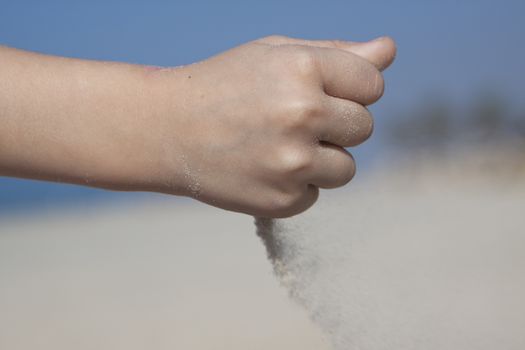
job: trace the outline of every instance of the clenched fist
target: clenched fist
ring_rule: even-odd
[[[354,176],[355,166],[352,157],[344,148],[364,142],[372,133],[373,119],[365,107],[381,98],[384,87],[381,71],[391,63],[396,53],[392,39],[382,38],[366,43],[349,43],[337,41],[310,41],[273,36],[250,42],[198,63],[174,68],[155,68],[136,65],[61,58],[0,47],[0,175],[67,182],[117,190],[150,191],[189,196],[218,207],[262,217],[286,217],[302,212],[315,202],[320,188],[334,188],[345,184]]]
[[[277,36],[272,36],[248,43],[196,64],[181,67],[169,72],[158,71],[159,78],[167,80],[166,85],[174,81],[173,101],[179,101],[158,116],[166,127],[165,152],[166,161],[173,166],[164,174],[168,178],[178,173],[177,184],[184,183],[184,194],[218,207],[264,217],[286,217],[302,212],[317,200],[319,188],[333,188],[345,185],[354,176],[355,168],[353,157],[343,148],[360,144],[369,137],[373,129],[373,118],[365,106],[378,100],[383,93],[384,85],[381,71],[391,63],[395,55],[395,45],[390,38],[382,38],[366,43],[348,43],[337,41],[306,41]]]

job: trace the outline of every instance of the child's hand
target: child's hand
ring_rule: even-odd
[[[164,136],[155,141],[162,145],[165,168],[160,172],[159,191],[184,194],[218,207],[264,217],[286,217],[302,212],[312,205],[318,197],[318,188],[335,188],[348,183],[354,175],[355,167],[352,156],[343,148],[360,144],[370,136],[373,126],[372,116],[364,106],[374,103],[383,95],[384,83],[380,72],[394,60],[395,46],[391,39],[383,38],[367,43],[356,43],[305,41],[282,37],[269,37],[245,44],[199,63],[168,70],[159,70],[151,73],[151,78],[165,88],[159,89],[168,93],[161,104],[161,110],[150,123],[164,126]]]
[[[218,207],[264,217],[290,216],[305,210],[315,202],[319,188],[331,188],[344,185],[352,178],[355,168],[352,157],[343,147],[358,145],[372,133],[372,117],[364,106],[375,102],[383,94],[383,80],[380,71],[391,63],[395,54],[394,42],[387,38],[361,44],[296,40],[284,37],[269,37],[248,43],[199,63],[172,69],[150,69],[135,65],[62,58],[0,47],[0,175],[67,182],[111,189],[153,191],[190,196]]]

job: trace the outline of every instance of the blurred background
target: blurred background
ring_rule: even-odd
[[[399,186],[384,177],[397,169],[408,186],[399,187],[420,197],[415,203],[426,203],[434,197],[413,184],[424,177],[426,186],[450,186],[451,198],[463,190],[463,185],[484,177],[484,183],[472,191],[495,184],[521,188],[503,192],[514,199],[501,209],[524,204],[525,156],[525,96],[523,90],[525,51],[525,2],[520,0],[408,1],[296,1],[201,1],[78,1],[50,0],[46,1],[0,0],[0,44],[54,55],[152,65],[174,66],[198,61],[248,41],[273,34],[312,39],[334,39],[363,41],[387,34],[395,39],[399,50],[396,62],[385,74],[386,88],[384,98],[370,108],[375,115],[375,133],[369,141],[353,150],[359,171],[349,188],[364,188],[376,179],[390,189],[375,193],[369,209],[380,203],[395,205],[392,188]],[[186,199],[155,194],[110,192],[90,188],[0,177],[0,347],[8,349],[124,348],[259,349],[278,348],[322,349],[326,344],[303,310],[291,305],[273,277],[249,216],[224,212]],[[464,202],[468,211],[476,203],[484,204],[485,213],[498,213],[488,209],[502,198],[499,188]],[[505,218],[508,232],[522,233],[523,218],[518,214]],[[404,223],[401,213],[391,225]],[[365,219],[366,213],[357,213],[357,218]]]
[[[525,102],[522,85],[524,77],[525,47],[523,40],[525,25],[522,15],[525,10],[525,2],[518,0],[495,1],[481,0],[419,2],[415,1],[198,1],[4,1],[0,2],[0,44],[51,54],[101,60],[113,60],[152,65],[174,66],[198,61],[245,42],[271,34],[278,34],[315,39],[367,40],[383,35],[391,35],[398,43],[398,58],[386,75],[387,88],[385,96],[378,104],[371,107],[376,117],[375,136],[354,151],[359,169],[357,177],[366,176],[366,170],[371,163],[425,149],[453,152],[457,147],[477,143],[505,143],[523,139],[525,131]],[[134,201],[153,196],[110,192],[79,187],[3,178],[0,182],[0,215],[22,210],[44,210],[65,205],[96,205],[101,201]]]

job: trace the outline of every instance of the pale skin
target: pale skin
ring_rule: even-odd
[[[0,175],[80,184],[115,190],[152,191],[191,197],[220,208],[261,217],[288,217],[304,211],[315,203],[320,189],[340,187],[349,182],[355,173],[354,159],[344,147],[357,146],[372,134],[373,118],[365,106],[377,101],[383,95],[384,83],[381,71],[391,65],[396,53],[394,42],[385,37],[366,43],[334,41],[308,41],[279,36],[271,36],[250,42],[195,64],[172,68],[159,68],[121,63],[92,61],[49,56],[0,46]]]

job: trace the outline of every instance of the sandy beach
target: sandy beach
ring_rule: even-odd
[[[72,208],[28,216],[2,217],[0,224],[0,348],[13,350],[46,349],[282,349],[321,350],[330,348],[319,327],[310,320],[307,311],[292,302],[273,274],[263,245],[256,235],[252,217],[224,211],[188,200],[177,202],[147,202],[123,205],[108,204],[79,209]],[[321,242],[336,239],[350,243],[351,268],[338,272],[352,310],[363,310],[350,316],[352,329],[367,329],[354,343],[365,349],[401,349],[403,344],[424,344],[427,350],[464,341],[465,349],[488,349],[499,343],[500,349],[517,350],[525,348],[525,306],[525,253],[524,215],[525,189],[522,181],[489,181],[441,166],[418,167],[419,176],[410,167],[400,173],[380,171],[366,178],[360,176],[345,190],[323,192],[318,205],[304,215],[285,221],[296,236],[298,226]],[[379,343],[377,338],[391,341]]]
[[[168,205],[162,202],[121,207],[102,206],[88,211],[68,210],[30,218],[1,219],[0,229],[0,349],[257,349],[325,349],[320,333],[311,323],[303,310],[290,302],[272,274],[263,246],[255,234],[251,217],[219,210],[197,203]]]

